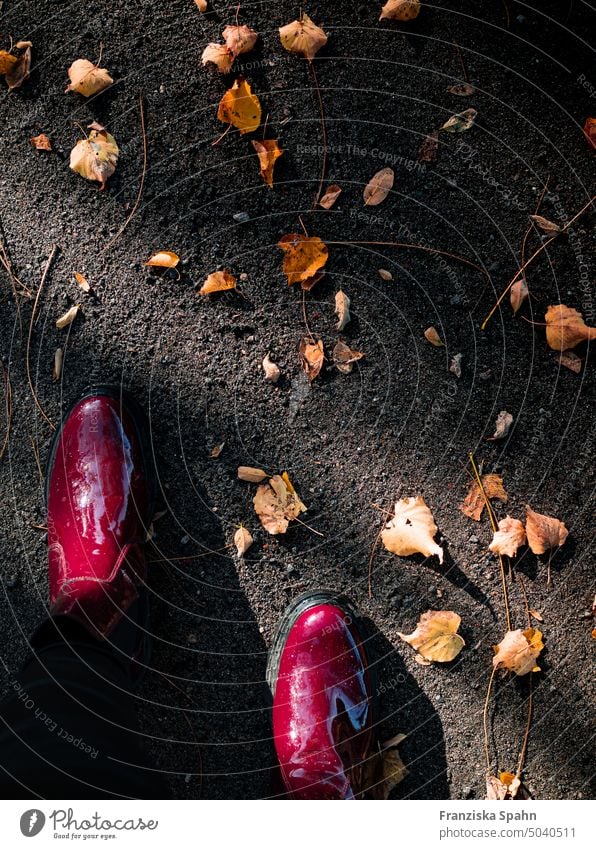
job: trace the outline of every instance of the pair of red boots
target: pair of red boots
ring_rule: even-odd
[[[133,624],[139,640],[132,654],[141,659],[147,634],[141,621],[147,601],[143,541],[153,512],[154,478],[146,421],[137,403],[119,390],[103,387],[85,393],[69,412],[54,440],[47,477],[49,572],[51,614],[73,617],[98,639],[115,638],[118,631]],[[360,624],[349,602],[323,590],[302,595],[284,613],[268,657],[267,678],[273,697],[272,717],[274,740],[284,783],[290,797],[303,799],[356,798],[362,793],[362,771],[372,746],[372,688]]]

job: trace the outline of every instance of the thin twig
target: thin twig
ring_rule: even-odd
[[[306,291],[302,288],[302,308],[303,318],[305,326],[306,331],[310,339],[314,341],[314,337],[308,323],[306,303]]]
[[[144,110],[143,93],[139,92],[139,106],[141,130],[142,134],[143,152],[143,165],[141,178],[136,199],[132,209],[121,228],[105,247],[104,251],[111,247],[123,233],[138,210],[142,196],[147,170],[147,141]]]
[[[319,183],[313,203],[313,209],[317,206],[321,193],[326,173],[327,165],[327,137],[324,108],[321,92],[313,62],[309,59],[309,64],[312,74],[319,105],[323,146],[321,172]]]
[[[484,706],[483,715],[484,738],[485,748],[485,752],[487,767],[487,772],[489,775],[491,771],[490,760],[487,717],[489,701],[491,691],[494,678],[496,671],[496,667],[493,667],[487,690]]]
[[[44,268],[34,303],[29,328],[26,351],[26,370],[28,382],[33,399],[42,416],[50,426],[52,430],[56,429],[54,424],[44,411],[42,406],[37,397],[31,376],[30,363],[30,353],[31,341],[35,316],[38,304],[47,275],[59,247],[55,243],[52,247]]]
[[[322,532],[318,531],[299,519],[299,518],[295,517],[294,521],[301,525],[316,535],[322,537],[326,536]]]
[[[0,451],[0,460],[3,457],[9,442],[12,422],[12,391],[9,373],[5,366],[3,361],[0,358],[0,363],[2,368],[4,388],[6,425],[5,436]]]
[[[481,326],[481,330],[485,330],[487,323],[496,311],[503,300],[512,287],[521,277],[526,269],[541,253],[547,247],[562,233],[568,229],[593,203],[596,198],[596,194],[590,200],[557,234],[546,241],[535,251],[527,261],[523,263],[497,300],[494,306],[484,320]]]
[[[463,57],[460,45],[454,40],[453,43],[456,49],[465,82],[469,84],[469,78]]]
[[[522,242],[520,252],[521,264],[525,264],[525,251],[528,237],[534,228],[533,224],[529,224],[525,232]],[[550,174],[544,185],[534,211],[534,216],[539,213],[542,203],[550,181]]]

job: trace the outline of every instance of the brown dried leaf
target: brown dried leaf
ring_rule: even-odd
[[[460,113],[455,114],[448,119],[441,127],[440,129],[451,133],[460,133],[469,130],[474,124],[478,113],[474,108],[470,108]]]
[[[55,352],[53,364],[53,379],[55,383],[60,379],[62,371],[63,361],[63,348],[58,348]]]
[[[304,337],[301,341],[299,349],[299,354],[303,370],[306,374],[310,382],[314,381],[320,372],[324,362],[324,349],[322,340],[314,341],[312,337]]]
[[[340,289],[335,296],[335,313],[338,318],[338,322],[335,330],[342,331],[350,321],[351,319],[349,308],[351,302],[349,297]]]
[[[448,87],[447,90],[450,93],[454,95],[463,97],[467,97],[475,93],[476,90],[475,87],[468,83],[460,83]]]
[[[405,777],[407,770],[397,750],[397,746],[406,739],[406,735],[398,734],[380,746],[380,751],[366,759],[364,770],[363,783],[365,798],[377,800],[387,800],[391,792]]]
[[[341,187],[335,184],[331,184],[333,185],[328,186],[326,191],[322,198],[319,201],[319,205],[324,208],[327,209],[331,208],[335,203],[342,191]]]
[[[438,155],[439,137],[438,129],[427,135],[420,146],[418,154],[418,161],[424,163],[432,163],[436,161]]]
[[[79,59],[74,61],[68,70],[68,74],[70,82],[64,92],[73,91],[86,97],[90,97],[104,90],[108,87],[113,84],[114,80],[105,68],[100,68],[90,61],[86,59]]]
[[[438,347],[444,346],[444,343],[441,339],[435,327],[431,326],[424,331],[424,336],[433,346]]]
[[[56,327],[59,329],[63,329],[71,324],[75,319],[79,311],[81,306],[80,304],[75,304],[77,305],[72,306],[69,310],[56,320]]]
[[[393,280],[393,276],[391,272],[385,269],[379,268],[381,269],[378,269],[379,276],[385,281],[389,281]]]
[[[512,415],[504,410],[499,412],[495,426],[495,432],[492,437],[488,437],[486,441],[498,441],[506,438],[508,435],[514,419]]]
[[[475,521],[479,521],[485,504],[480,487],[475,479],[470,484],[469,490],[463,502],[460,506],[460,510],[467,516]],[[504,488],[502,477],[496,474],[486,474],[481,478],[485,493],[488,499],[497,499],[504,503],[508,502],[508,495]]]
[[[31,49],[33,44],[29,41],[20,41],[14,46],[22,52],[16,57],[16,61],[5,73],[5,80],[10,91],[21,87],[24,82],[29,78],[32,54]]]
[[[237,553],[239,557],[243,557],[243,556],[253,544],[254,540],[249,531],[241,525],[234,534],[234,544],[236,547]]]
[[[489,546],[489,550],[495,553],[514,558],[519,547],[525,544],[526,540],[526,534],[524,526],[522,522],[508,515],[498,522],[498,530],[494,532],[493,539]]]
[[[539,215],[530,215],[530,218],[541,231],[549,235],[557,235],[561,233],[561,227],[555,223]]]
[[[30,143],[38,150],[52,151],[52,145],[50,140],[47,135],[42,133],[31,138]]]
[[[531,627],[523,631],[520,629],[507,632],[501,642],[493,647],[495,654],[493,658],[493,665],[495,669],[502,668],[513,672],[520,677],[532,671],[540,671],[540,667],[536,666],[536,660],[544,646],[542,639],[542,633],[538,630]]]
[[[526,505],[526,531],[529,547],[534,554],[543,554],[555,548],[561,547],[565,542],[569,532],[564,523],[556,518],[537,513],[531,509],[529,505]]]
[[[421,496],[403,498],[396,502],[393,517],[386,525],[385,529],[380,533],[383,544],[387,550],[399,556],[409,556],[413,554],[420,553],[428,557],[435,555],[439,558],[439,562],[443,563],[444,550],[433,540],[438,530],[430,510]]]
[[[70,153],[70,168],[88,180],[99,182],[101,191],[105,188],[108,179],[115,172],[119,154],[119,149],[113,136],[109,133],[99,124],[93,123],[89,125],[91,131],[87,139],[80,139]]]
[[[298,517],[301,513],[306,512],[307,508],[299,498],[285,471],[282,476],[276,475],[271,478],[268,483],[260,485],[253,500],[255,510],[264,528],[272,535],[282,534],[286,532],[290,522]]]
[[[381,11],[380,20],[386,19],[395,20],[406,21],[414,19],[418,16],[421,6],[420,0],[387,0]]]
[[[588,340],[596,339],[596,328],[587,327],[581,313],[562,304],[549,305],[545,318],[546,324],[546,337],[548,345],[553,349],[559,351],[564,351],[575,347],[581,342]]]
[[[198,290],[198,294],[206,296],[213,293],[235,289],[237,284],[235,276],[227,269],[223,269],[209,274],[200,290]]]
[[[0,75],[4,75],[7,73],[13,68],[17,61],[17,57],[5,50],[0,50]]]
[[[378,205],[384,201],[392,188],[394,183],[395,175],[393,169],[386,167],[377,172],[371,179],[365,188],[363,193],[365,205],[370,206],[374,206]]]
[[[319,237],[313,236],[308,237],[301,234],[287,234],[280,239],[278,246],[284,251],[283,270],[287,277],[289,286],[299,282],[302,288],[308,290],[320,279],[321,275],[320,271],[326,263],[328,258],[328,247]]]
[[[363,358],[364,353],[353,350],[346,344],[340,340],[335,344],[332,354],[333,361],[339,371],[345,374],[351,373],[355,362]]]
[[[415,630],[409,636],[398,631],[398,636],[413,647],[425,660],[440,662],[450,662],[460,653],[465,644],[464,640],[457,632],[461,622],[461,617],[453,611],[437,611],[429,610],[421,616]]]
[[[226,74],[230,72],[234,60],[233,56],[226,45],[212,42],[204,48],[201,58],[202,65],[205,65],[210,63],[215,65],[222,74]]]
[[[265,379],[272,383],[277,383],[281,375],[281,372],[279,368],[270,358],[269,354],[267,354],[262,361],[262,367],[265,373]]]
[[[514,314],[515,315],[523,303],[527,298],[529,294],[526,278],[524,276],[513,284],[510,291],[510,301]]]
[[[280,28],[279,32],[282,45],[288,51],[302,55],[311,61],[319,50],[327,43],[328,38],[325,32],[313,22],[306,13],[302,13],[301,18],[290,23]]]
[[[535,619],[540,622],[544,622],[544,619],[540,612],[534,609],[530,609],[530,615]]]
[[[214,446],[209,453],[209,457],[212,459],[218,459],[222,452],[225,445],[225,441]]]
[[[261,469],[253,467],[243,466],[239,466],[237,472],[238,479],[252,483],[259,483],[268,477],[267,473]]]
[[[574,351],[564,351],[560,353],[559,360],[560,365],[577,374],[581,373],[582,365],[582,360]]]
[[[273,171],[276,160],[283,154],[283,150],[279,148],[278,141],[269,139],[260,141],[254,140],[252,142],[254,148],[258,155],[260,167],[260,173],[264,181],[269,187],[273,188]]]
[[[252,132],[259,128],[261,121],[261,106],[258,97],[254,95],[248,82],[242,77],[238,77],[231,88],[226,91],[219,104],[217,116],[220,121],[230,124],[238,129],[241,134]]]
[[[145,265],[151,267],[174,268],[178,265],[180,258],[176,253],[166,250],[155,252],[146,262]]]
[[[241,54],[249,52],[254,48],[258,35],[253,29],[246,25],[228,25],[223,29],[222,36],[229,51],[235,57]]]

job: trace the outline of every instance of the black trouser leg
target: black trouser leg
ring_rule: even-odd
[[[151,767],[141,750],[142,740],[138,734],[129,671],[109,645],[93,638],[77,623],[63,617],[59,620],[47,620],[32,640],[33,654],[12,683],[12,693],[0,706],[0,792],[3,798],[91,799],[100,798],[163,798],[170,794],[161,775]]]

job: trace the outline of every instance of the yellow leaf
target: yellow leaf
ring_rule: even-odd
[[[319,50],[327,43],[328,38],[325,32],[313,22],[306,13],[302,13],[301,18],[292,22],[287,25],[280,28],[279,32],[282,45],[287,51],[300,54],[304,56],[311,61]]]
[[[479,521],[485,506],[484,499],[480,487],[475,479],[470,484],[469,490],[463,502],[460,506],[460,510],[467,516],[475,521]],[[496,474],[486,474],[481,478],[484,491],[488,500],[497,499],[504,503],[508,502],[508,495],[504,488],[502,477]]]
[[[319,205],[324,208],[327,209],[331,208],[335,203],[342,191],[341,187],[335,184],[328,186],[326,191],[322,198],[319,201]]]
[[[69,310],[56,320],[56,327],[59,329],[63,329],[68,326],[73,322],[77,315],[80,309],[80,304],[75,304],[77,305],[72,306]]]
[[[259,468],[244,466],[239,466],[237,472],[238,479],[254,483],[258,483],[264,480],[268,476],[266,472]]]
[[[272,535],[282,534],[286,532],[290,521],[296,519],[302,512],[306,512],[307,508],[297,495],[286,472],[282,476],[276,475],[271,478],[268,483],[260,485],[253,500],[255,510],[264,528]]]
[[[400,556],[409,556],[416,553],[420,553],[428,557],[435,555],[439,558],[440,563],[443,563],[443,549],[433,540],[438,530],[430,510],[421,496],[403,498],[395,503],[394,516],[381,533],[381,537],[383,544],[388,551]]]
[[[320,238],[315,236],[308,237],[300,234],[287,234],[280,239],[278,246],[284,251],[283,270],[287,277],[289,286],[299,282],[303,289],[310,290],[322,275],[320,271],[326,263],[328,258],[328,248]]]
[[[315,341],[312,337],[304,337],[301,341],[299,349],[299,354],[303,370],[306,374],[310,382],[314,381],[320,372],[324,362],[324,349],[322,340]]]
[[[283,150],[279,148],[278,140],[265,140],[261,141],[253,140],[252,143],[254,148],[258,155],[260,167],[260,173],[264,181],[269,187],[273,187],[273,171],[276,160],[283,154]]]
[[[94,123],[88,126],[91,130],[87,139],[79,140],[71,152],[70,159],[70,168],[88,180],[94,180],[100,182],[100,189],[104,189],[108,179],[115,171],[118,159],[119,150],[114,137],[98,124]]]
[[[527,674],[532,671],[539,671],[536,660],[544,646],[542,639],[542,634],[538,629],[530,628],[524,631],[520,629],[507,632],[501,642],[492,648],[496,654],[493,658],[493,665],[495,669],[503,668],[520,676]]]
[[[30,139],[30,142],[36,149],[41,150],[52,151],[52,145],[50,140],[47,135],[42,133]]]
[[[526,504],[526,530],[529,547],[534,554],[543,554],[552,549],[562,546],[567,538],[569,532],[564,523],[556,518],[537,513]]]
[[[424,658],[429,661],[448,662],[454,659],[460,652],[465,644],[464,640],[457,632],[461,622],[460,616],[452,611],[435,611],[429,610],[421,616],[416,628],[412,633],[408,635],[398,632],[398,636],[413,647]]]
[[[378,205],[385,200],[391,189],[393,187],[395,175],[393,169],[386,167],[377,172],[371,179],[366,186],[363,193],[366,206],[374,206]]]
[[[243,134],[255,131],[259,127],[261,120],[261,106],[258,97],[252,94],[251,87],[243,77],[238,77],[231,88],[226,91],[220,102],[217,116],[220,121],[233,125]]]
[[[580,343],[587,340],[596,339],[596,328],[591,328],[586,325],[580,312],[561,304],[549,306],[545,317],[546,325],[546,338],[548,344],[553,350],[562,351],[576,347]]]
[[[65,91],[73,91],[87,97],[97,94],[113,84],[113,80],[106,68],[100,68],[90,61],[86,59],[79,59],[74,61],[68,70],[68,74],[70,82]]]
[[[433,346],[438,347],[445,346],[439,335],[435,327],[431,326],[424,331],[424,336]]]
[[[519,547],[525,544],[526,540],[526,533],[522,522],[508,515],[498,522],[498,531],[494,532],[493,539],[489,546],[489,550],[495,553],[514,558]]]
[[[252,545],[254,541],[252,536],[248,530],[242,526],[235,532],[234,539],[234,543],[236,547],[238,556],[241,558]]]
[[[174,268],[178,265],[180,258],[176,253],[164,250],[155,253],[146,261],[145,265],[151,267]]]
[[[351,302],[349,297],[340,289],[335,296],[335,313],[338,318],[338,322],[335,330],[342,331],[351,319],[349,308]]]
[[[222,34],[227,48],[234,57],[244,53],[250,52],[254,47],[258,36],[256,32],[247,25],[237,26],[228,25],[224,29]]]
[[[208,276],[198,293],[201,295],[206,295],[217,292],[230,290],[236,288],[236,279],[227,268],[212,273]]]
[[[416,18],[419,14],[421,5],[420,0],[388,0],[383,7],[381,13],[380,20],[387,19],[406,21]]]

